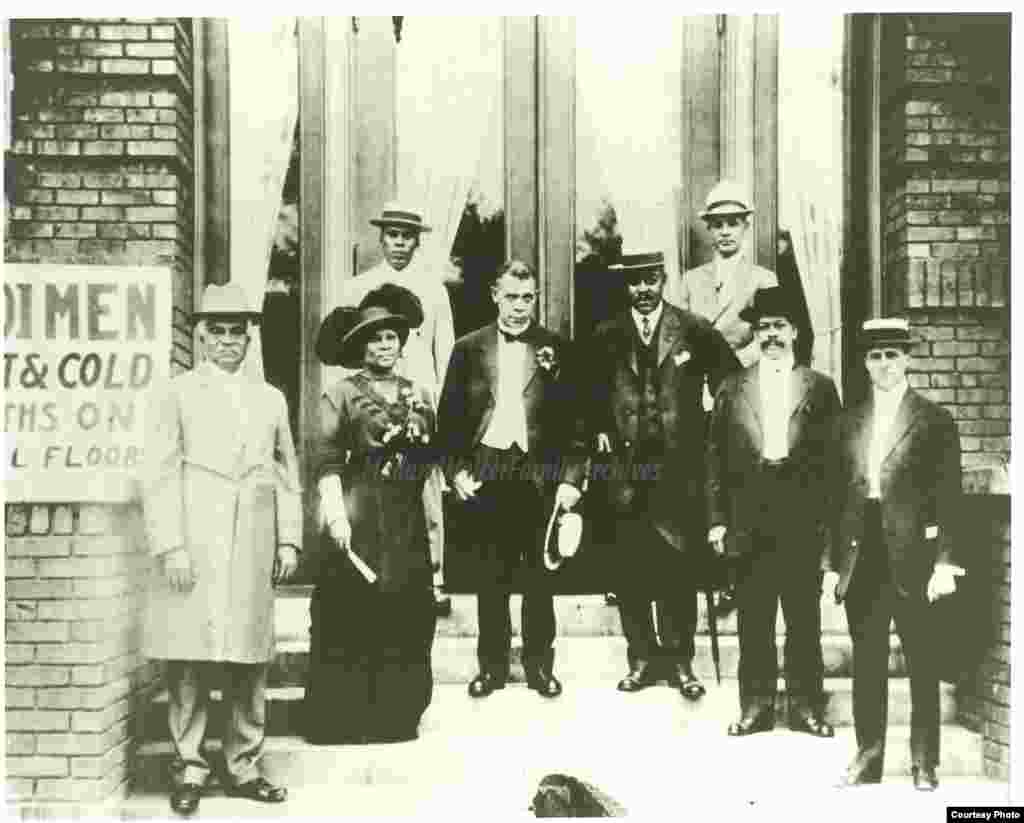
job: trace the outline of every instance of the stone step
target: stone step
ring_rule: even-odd
[[[559,636],[618,636],[622,634],[618,608],[606,604],[604,595],[557,595],[555,599],[556,626]],[[309,637],[309,595],[306,589],[295,589],[279,595],[276,600],[275,617],[275,632],[279,641]],[[452,615],[437,620],[437,637],[476,637],[479,632],[475,595],[463,594],[452,595]],[[822,597],[822,633],[849,636],[844,608]],[[513,636],[521,636],[521,595],[511,595],[510,608]],[[737,618],[734,610],[729,616],[717,619],[719,635],[735,635]],[[707,634],[706,599],[703,594],[698,594],[698,634]],[[780,609],[777,619],[777,632],[781,635],[786,632]]]
[[[579,705],[577,711],[585,711],[586,701],[603,704],[613,697],[615,708],[667,700],[676,707],[673,711],[681,721],[698,717],[704,719],[713,718],[723,729],[738,713],[738,682],[734,679],[725,679],[721,685],[706,680],[707,696],[695,703],[684,700],[675,689],[663,684],[633,695],[620,693],[615,688],[618,676],[579,680],[567,675],[562,678],[566,693],[555,701],[544,700],[520,683],[516,683],[484,700],[475,700],[466,695],[466,683],[435,683],[435,699],[443,701],[441,709],[431,709],[437,717],[460,700],[468,706],[498,704],[508,700],[505,695],[523,693],[532,711],[549,712],[543,705],[554,704],[570,708]],[[271,687],[267,693],[267,734],[274,736],[287,736],[301,733],[304,689],[297,687]],[[852,703],[852,681],[848,678],[829,678],[825,683],[827,720],[837,727],[851,726],[853,722]],[[166,710],[167,694],[161,691],[143,710],[138,718],[139,739],[148,741],[165,739],[167,735]],[[909,682],[905,679],[892,679],[889,685],[889,724],[909,725],[911,712]],[[940,686],[941,721],[945,724],[955,723],[957,714],[955,687],[943,682]],[[214,691],[210,711],[210,733],[219,734],[224,722],[220,691]],[[785,718],[784,682],[780,679],[776,707],[779,717]],[[456,713],[475,711],[465,707],[459,707]],[[592,715],[591,723],[602,716]]]
[[[559,678],[586,681],[595,679],[616,681],[627,673],[626,642],[622,636],[594,637],[562,637],[555,638],[555,670]],[[476,637],[436,636],[432,654],[434,681],[440,683],[467,683],[477,672]],[[278,642],[269,674],[269,684],[273,686],[304,686],[309,663],[309,639],[291,639]],[[821,639],[826,678],[852,676],[852,650],[850,638],[838,635],[826,635]],[[720,672],[723,678],[735,678],[738,672],[739,646],[737,636],[719,637]],[[695,639],[694,670],[701,679],[713,681],[715,674],[710,638],[698,635]],[[906,674],[905,659],[898,640],[894,635],[890,640],[889,672],[891,676],[900,677]],[[511,656],[512,681],[525,682],[520,645],[514,640]],[[778,672],[783,673],[784,638],[777,639]]]
[[[616,797],[616,776],[635,769],[641,761],[651,780],[650,789],[668,791],[672,783],[659,783],[660,769],[693,785],[720,786],[727,770],[729,792],[740,791],[745,780],[764,787],[802,783],[804,790],[819,780],[826,786],[840,774],[856,749],[852,728],[840,728],[835,739],[821,740],[781,728],[744,739],[728,738],[724,728],[736,715],[735,690],[713,689],[698,706],[686,703],[668,689],[655,688],[633,695],[622,695],[609,688],[592,685],[575,689],[559,700],[544,700],[523,687],[509,687],[485,700],[470,700],[460,687],[440,686],[422,722],[419,740],[401,744],[360,746],[313,746],[294,736],[267,738],[265,761],[268,774],[290,786],[294,797],[317,786],[332,786],[344,790],[335,799],[343,810],[349,787],[384,786],[421,796],[421,792],[441,791],[503,777],[514,783],[516,774],[526,772],[538,779],[548,772],[563,772],[590,779]],[[981,775],[983,765],[981,736],[954,724],[942,726],[940,777]],[[150,792],[163,789],[171,750],[167,740],[142,743],[136,758],[135,791]],[[909,731],[903,718],[890,716],[885,773],[894,776],[909,773]],[[655,757],[636,757],[637,740]]]

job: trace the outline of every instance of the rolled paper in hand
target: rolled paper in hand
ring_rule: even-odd
[[[368,583],[374,583],[377,579],[377,574],[355,552],[350,547],[347,552],[349,558]]]

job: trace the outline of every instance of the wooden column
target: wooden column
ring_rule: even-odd
[[[354,134],[355,157],[352,226],[357,245],[355,267],[357,274],[380,261],[379,230],[368,223],[370,219],[378,215],[382,205],[396,196],[396,48],[392,18],[381,16],[357,17],[354,39],[354,79],[351,106]]]
[[[506,256],[510,259],[518,259],[536,267],[538,263],[537,222],[538,191],[537,186],[538,158],[537,133],[537,17],[510,16],[504,18],[504,103],[503,120],[505,173],[504,184],[504,198],[506,237]]]
[[[204,101],[203,116],[204,126],[204,175],[199,179],[202,189],[196,193],[197,199],[202,198],[205,205],[205,218],[203,244],[205,282],[222,284],[228,282],[230,269],[230,110],[228,56],[228,21],[223,18],[206,18],[201,28],[203,38],[199,50],[203,53],[203,73],[196,85],[202,85]]]
[[[554,330],[570,336],[572,329],[572,311],[575,223],[575,25],[572,17],[541,17],[538,24],[539,152],[539,269],[541,281],[541,321]]]
[[[776,238],[778,223],[778,43],[779,35],[777,15],[755,15],[753,44],[754,58],[751,165],[753,170],[752,191],[756,209],[754,217],[754,244],[755,262],[774,271],[777,251]]]
[[[721,176],[719,151],[720,141],[720,26],[724,19],[722,15],[697,15],[683,18],[682,112],[681,193],[679,233],[680,272],[698,265],[711,258],[710,237],[703,222],[698,216],[707,194]]]

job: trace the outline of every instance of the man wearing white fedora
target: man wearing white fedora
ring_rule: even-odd
[[[403,204],[392,202],[384,205],[379,216],[368,222],[380,228],[380,241],[383,258],[379,264],[342,283],[339,302],[341,306],[357,306],[365,296],[385,283],[391,283],[410,289],[422,303],[424,321],[418,328],[412,329],[396,372],[428,390],[433,401],[437,403],[454,343],[454,323],[450,300],[440,273],[427,269],[416,257],[422,233],[432,231],[417,211]],[[435,600],[438,614],[450,614],[450,600],[441,594],[443,556],[444,552],[443,475],[436,471],[424,486],[424,501],[432,562],[434,566]]]
[[[246,375],[242,367],[250,342],[249,325],[256,317],[239,284],[208,285],[198,312],[200,342],[206,347],[207,359],[155,392],[147,421],[144,463],[139,477],[150,553],[157,560],[144,611],[144,651],[148,657],[163,660],[169,694],[168,721],[175,752],[176,778],[171,796],[172,809],[180,815],[194,814],[211,767],[202,754],[211,685],[221,685],[226,721],[223,744],[229,794],[272,804],[286,799],[286,790],[269,782],[259,771],[264,738],[266,673],[273,650],[273,585],[290,577],[297,569],[302,527],[298,465],[284,395],[275,387]]]
[[[709,320],[731,345],[745,369],[758,360],[759,352],[751,325],[740,317],[740,312],[752,305],[757,290],[778,286],[775,273],[747,261],[744,251],[744,241],[750,227],[750,216],[754,211],[751,199],[744,187],[734,181],[724,180],[713,187],[706,199],[705,207],[700,213],[712,237],[713,260],[683,273],[679,293],[679,305]]]

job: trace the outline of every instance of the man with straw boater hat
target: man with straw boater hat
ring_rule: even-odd
[[[626,254],[609,270],[621,276],[623,297],[628,301],[615,317],[599,325],[584,356],[590,373],[589,428],[601,460],[611,461],[592,479],[589,494],[605,496],[615,540],[608,577],[613,581],[627,644],[629,671],[617,686],[623,692],[637,692],[665,677],[689,700],[698,700],[706,691],[693,669],[698,584],[706,572],[709,552],[705,538],[704,509],[705,420],[701,397],[706,380],[714,391],[727,374],[740,366],[725,338],[705,319],[663,300],[666,277],[662,252]],[[657,604],[659,644],[652,616],[652,602]]]
[[[759,290],[751,307],[740,313],[743,320],[752,324],[761,353],[758,363],[726,379],[716,396],[708,441],[708,538],[719,554],[729,553],[736,565],[738,585],[739,678],[741,717],[727,729],[735,737],[773,729],[777,685],[776,616],[780,600],[786,625],[785,669],[790,729],[821,737],[833,737],[833,729],[823,718],[823,664],[821,644],[821,576],[827,561],[829,526],[826,474],[832,428],[841,405],[832,379],[795,362],[796,308],[782,288]]]
[[[208,285],[197,313],[199,340],[206,350],[206,360],[154,392],[147,422],[145,457],[140,483],[150,553],[156,560],[145,609],[144,653],[165,662],[169,728],[175,751],[176,778],[171,797],[172,810],[183,815],[195,813],[210,767],[202,751],[207,724],[210,688],[220,686],[226,724],[222,740],[229,794],[272,804],[286,799],[286,790],[269,782],[259,771],[265,731],[265,687],[268,663],[273,653],[273,584],[288,579],[297,568],[301,531],[301,499],[296,454],[290,431],[286,399],[279,390],[242,372],[250,340],[249,324],[258,319],[239,284]]]
[[[708,193],[704,209],[699,213],[712,237],[713,260],[683,273],[679,293],[679,305],[709,320],[723,335],[736,352],[743,366],[748,367],[758,359],[759,352],[751,325],[739,315],[751,305],[758,290],[778,286],[776,274],[765,268],[748,262],[744,247],[745,240],[750,228],[750,217],[754,211],[751,199],[745,187],[733,181],[723,179]]]
[[[423,308],[424,322],[411,332],[397,370],[400,375],[427,389],[433,403],[437,403],[454,343],[454,324],[450,300],[440,272],[429,270],[417,258],[422,233],[431,231],[419,212],[404,203],[391,202],[384,205],[379,216],[368,221],[380,229],[380,242],[383,258],[380,263],[355,277],[343,281],[338,305],[356,307],[365,296],[385,283],[392,283],[408,289],[419,298]],[[435,601],[438,614],[450,614],[450,599],[441,594],[442,572],[445,538],[442,495],[443,475],[436,471],[424,486],[424,499],[432,561],[435,569]]]
[[[905,318],[869,320],[863,324],[862,341],[871,387],[866,401],[848,408],[839,418],[836,439],[835,475],[830,485],[836,504],[837,538],[824,590],[844,604],[853,645],[853,709],[858,751],[839,785],[854,786],[882,781],[886,739],[890,624],[895,622],[909,674],[911,697],[911,728],[910,743],[913,784],[916,790],[931,791],[939,785],[936,774],[940,750],[939,650],[942,642],[937,642],[935,601],[954,593],[963,568],[955,564],[955,525],[960,514],[961,475],[958,429],[950,413],[909,387],[906,377],[912,338]]]

